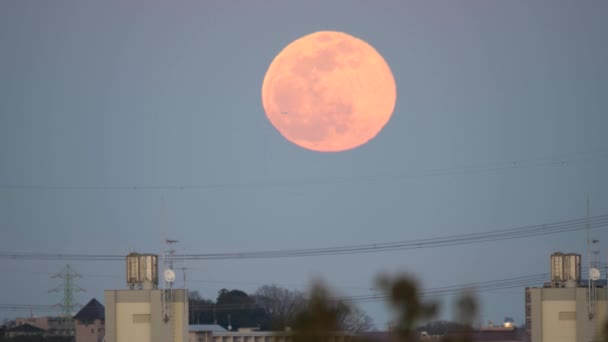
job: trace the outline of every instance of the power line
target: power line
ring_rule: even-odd
[[[458,294],[464,291],[470,291],[477,293],[506,289],[527,287],[542,284],[549,280],[549,273],[543,273],[493,280],[452,285],[440,287],[421,289],[418,293],[423,297],[434,297]],[[209,311],[214,310],[218,311],[235,310],[248,310],[259,307],[255,303],[247,304],[215,304],[193,304],[189,306],[191,310],[204,311]],[[53,311],[55,306],[49,305],[27,304],[0,304],[0,311]],[[384,301],[388,300],[389,296],[382,294],[371,294],[367,295],[345,296],[336,298],[336,300],[351,303],[360,303]],[[587,272],[586,271],[580,276],[584,278]]]
[[[19,304],[0,304],[0,311],[21,311],[30,312],[34,311],[39,312],[56,312],[56,306],[52,305],[39,305]]]
[[[422,297],[434,297],[457,294],[466,291],[471,291],[475,293],[504,289],[524,287],[538,284],[543,282],[548,279],[549,273],[541,274],[511,278],[473,283],[469,283],[435,288],[422,289],[419,293]],[[381,294],[371,294],[352,297],[346,297],[342,300],[350,302],[371,302],[387,300],[389,296]]]
[[[466,290],[470,290],[476,293],[480,292],[537,285],[548,280],[549,273],[538,274],[495,280],[446,286],[433,288],[421,289],[419,294],[424,297],[433,297],[449,295],[461,293]],[[241,309],[246,310],[258,307],[254,302],[250,304],[194,304],[190,305],[190,309],[200,311],[218,310],[216,311],[235,310]],[[368,295],[350,296],[339,297],[335,300],[351,303],[358,303],[384,301],[389,299],[388,295],[380,294],[372,294]]]
[[[571,155],[558,155],[538,158],[514,160],[491,163],[464,165],[466,166],[424,169],[417,173],[405,173],[351,177],[338,177],[323,179],[304,179],[268,180],[244,182],[230,182],[211,184],[162,184],[158,185],[146,184],[100,185],[59,185],[37,184],[0,184],[0,190],[45,191],[130,191],[153,190],[202,190],[228,188],[261,187],[311,185],[323,185],[345,183],[368,182],[372,181],[387,180],[413,179],[423,177],[443,176],[465,174],[479,174],[505,171],[525,168],[546,167],[563,167],[572,163],[599,158],[608,158],[608,151],[599,150],[578,153]]]
[[[608,225],[608,215],[603,215],[587,219],[587,218],[516,228],[502,229],[489,232],[464,234],[439,238],[434,238],[393,242],[331,247],[326,248],[296,249],[271,251],[199,254],[186,254],[177,257],[189,260],[246,259],[295,257],[329,255],[348,254],[371,253],[387,251],[406,250],[486,242],[561,233],[586,229],[588,223],[591,228],[604,227]]]
[[[562,221],[546,224],[527,226],[516,228],[501,229],[487,232],[463,234],[444,237],[401,241],[318,248],[277,250],[250,252],[213,253],[199,254],[174,254],[174,261],[197,260],[257,259],[284,258],[351,254],[372,253],[440,247],[497,241],[531,237],[577,231],[590,228],[602,228],[608,226],[608,214],[594,217]],[[65,254],[0,252],[0,260],[60,260],[93,261],[123,261],[126,256],[114,254]]]
[[[495,280],[472,283],[425,289],[421,290],[419,294],[424,297],[433,297],[458,294],[464,291],[470,291],[474,293],[486,292],[505,289],[527,287],[538,285],[540,283],[544,283],[549,280],[550,273],[540,274]],[[371,302],[387,300],[389,296],[383,295],[373,295],[363,295],[351,297],[344,297],[344,301],[361,302]],[[587,275],[587,270],[580,276],[583,280]]]

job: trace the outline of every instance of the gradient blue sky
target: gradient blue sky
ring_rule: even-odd
[[[590,198],[592,215],[608,214],[608,114],[608,43],[608,2],[604,1],[166,1],[49,1],[9,0],[0,3],[0,251],[19,251],[105,253],[160,252],[164,232],[177,241],[178,253],[204,253],[316,247],[418,239],[552,222],[584,217],[586,196]],[[349,152],[325,154],[304,150],[286,141],[271,125],[262,111],[260,90],[265,71],[276,54],[291,41],[318,30],[343,31],[367,41],[383,55],[394,73],[398,94],[394,116],[382,132],[368,144]],[[549,254],[556,251],[585,253],[585,233],[576,233],[402,252],[276,260],[188,262],[189,287],[212,299],[222,287],[252,291],[267,282],[305,290],[312,276],[322,276],[342,295],[368,294],[379,271],[416,273],[424,287],[435,287],[549,272]],[[2,304],[55,304],[61,295],[46,292],[59,283],[48,276],[61,270],[63,262],[0,260]],[[88,291],[77,295],[83,305],[92,297],[103,299],[103,289],[125,288],[123,262],[75,262],[71,265],[85,276],[77,282]],[[499,321],[507,315],[524,322],[524,288],[483,293],[481,319]],[[18,187],[24,185],[74,187],[193,185],[205,186],[180,190],[63,189],[45,190]],[[390,317],[380,302],[362,305],[382,329]],[[608,242],[605,230],[597,230],[593,236]],[[0,312],[0,319],[26,313]]]

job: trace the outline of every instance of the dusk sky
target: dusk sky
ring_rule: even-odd
[[[84,253],[125,255],[132,251],[160,254],[164,237],[179,240],[175,247],[179,254],[286,250],[404,241],[492,231],[585,218],[587,197],[591,216],[608,215],[608,82],[608,1],[122,1],[50,1],[4,0],[0,2],[0,252]],[[264,76],[274,57],[293,40],[321,30],[342,31],[366,41],[382,55],[392,70],[398,94],[392,118],[375,138],[358,148],[336,153],[313,152],[290,143],[271,125],[262,108],[261,89]],[[415,274],[426,289],[549,273],[549,255],[556,251],[586,254],[585,230],[559,234],[403,251],[275,259],[186,261],[188,287],[213,300],[222,287],[250,292],[267,283],[305,291],[314,277],[322,277],[340,296],[374,295],[375,277],[382,272]],[[47,292],[61,283],[50,276],[65,267],[66,261],[0,259],[0,304],[57,304],[62,294]],[[83,276],[76,283],[87,291],[76,295],[82,305],[94,297],[103,302],[103,289],[126,289],[124,261],[76,261],[69,264]],[[480,323],[512,316],[518,325],[524,322],[524,285],[481,293]],[[383,330],[391,315],[381,302],[359,304]],[[608,256],[606,226],[590,232],[599,242],[602,263]],[[28,315],[28,311],[3,310],[0,319]],[[452,296],[437,298],[449,306]],[[444,318],[453,317],[447,305]],[[179,270],[177,286],[183,286]]]

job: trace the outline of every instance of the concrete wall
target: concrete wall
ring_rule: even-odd
[[[533,288],[529,290],[531,295],[531,331],[530,342],[542,342],[542,316],[541,314],[542,292],[540,288]]]
[[[596,302],[593,315],[589,317],[588,304],[588,290],[585,286],[577,288],[536,288],[530,289],[531,299],[531,325],[530,342],[581,342],[598,341],[602,331],[602,325],[607,317],[606,311],[608,308],[606,304],[607,289],[598,288],[596,294]]]
[[[168,313],[169,321],[163,320],[163,302],[162,298],[163,290],[115,290],[105,291],[106,342],[187,342],[187,295],[184,289],[173,289],[171,292],[172,298]]]
[[[590,320],[588,312],[587,296],[588,288],[577,288],[577,292],[576,296],[577,300],[577,310],[580,314],[577,317],[577,325],[580,329],[577,329],[577,341],[599,341],[602,333],[602,326],[606,319],[606,289],[601,288],[597,289],[596,296],[597,300],[594,309],[594,313]]]
[[[541,303],[542,339],[543,341],[560,342],[576,342],[576,332],[577,328],[576,323],[576,301],[572,300],[546,300]]]
[[[115,305],[116,329],[116,342],[147,341],[152,341],[151,336],[151,303],[138,303],[120,302]]]

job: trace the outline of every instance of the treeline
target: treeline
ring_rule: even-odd
[[[405,275],[380,275],[377,280],[377,286],[383,293],[394,314],[394,317],[390,331],[389,340],[403,342],[420,341],[419,328],[425,324],[435,320],[440,308],[437,302],[425,299],[421,294],[417,281],[412,277]],[[309,296],[302,310],[296,313],[293,323],[293,342],[327,342],[327,333],[337,331],[349,331],[343,324],[342,317],[350,313],[352,306],[337,299],[325,285],[318,283],[313,286]],[[472,325],[477,314],[477,302],[472,294],[465,292],[457,300],[456,305],[458,309],[456,315],[457,329],[449,334],[433,340],[444,342],[472,342],[474,337]],[[378,336],[361,334],[354,339],[359,342],[374,342]]]
[[[284,330],[289,327],[293,327],[298,316],[310,302],[311,297],[307,297],[303,292],[284,288],[274,285],[264,285],[251,294],[235,289],[231,290],[225,289],[220,290],[215,301],[203,298],[196,290],[189,293],[189,324],[217,324],[228,330],[236,330],[243,327],[277,331]],[[368,331],[374,327],[372,319],[362,310],[354,306],[336,300],[336,306],[343,307],[339,321],[340,326],[349,331],[358,332]]]
[[[226,328],[237,329],[241,327],[258,327],[262,330],[282,330],[286,327],[290,327],[293,334],[293,342],[326,342],[327,333],[339,331],[364,332],[373,328],[373,322],[363,311],[352,304],[341,300],[324,284],[317,282],[307,294],[271,285],[263,286],[251,295],[239,290],[220,290],[215,302],[201,298],[197,292],[192,292],[190,300],[190,322],[204,324],[216,323]],[[377,286],[383,293],[394,315],[390,330],[392,341],[406,342],[423,340],[419,334],[423,330],[432,335],[441,335],[430,340],[445,342],[472,342],[475,336],[473,327],[478,311],[477,302],[472,292],[463,292],[455,304],[457,310],[453,322],[436,321],[440,308],[438,302],[424,298],[416,280],[412,277],[400,274],[395,276],[381,275],[377,280]],[[379,335],[369,334],[359,334],[354,340],[358,342],[373,342]]]

